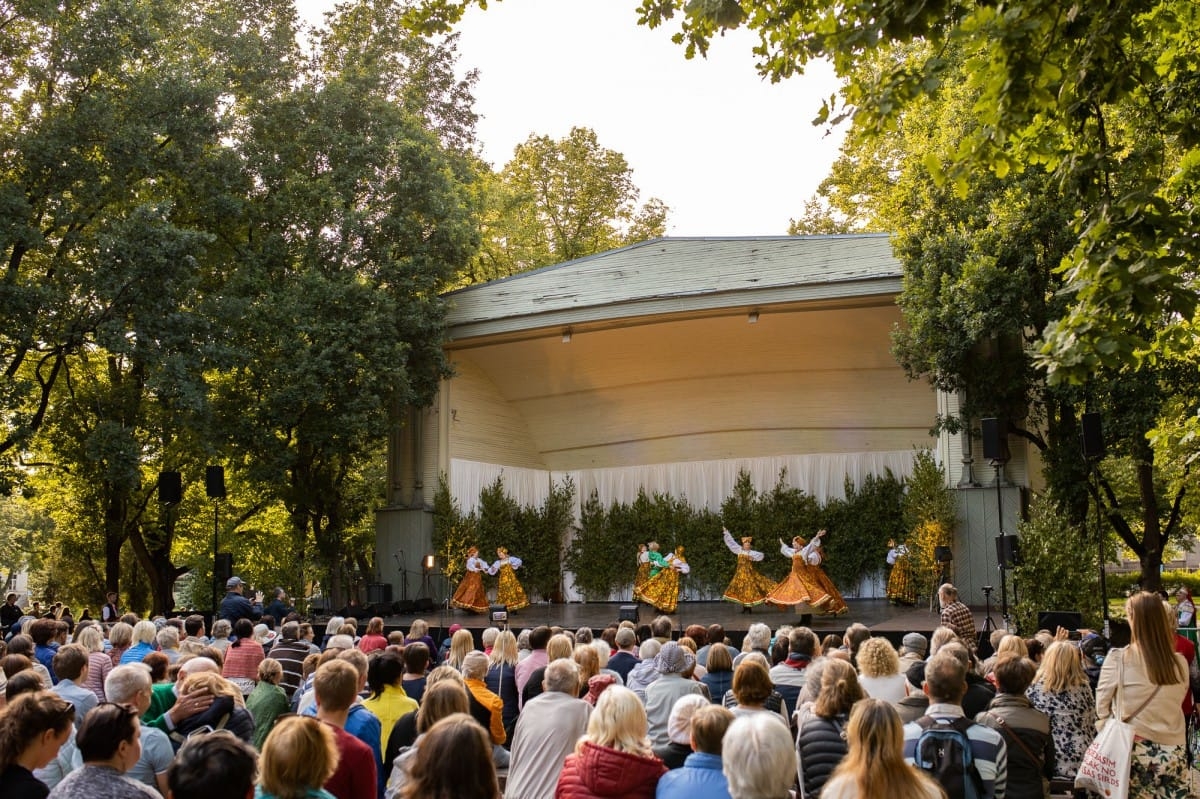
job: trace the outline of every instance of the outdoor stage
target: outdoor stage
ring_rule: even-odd
[[[904,633],[919,632],[927,636],[938,626],[938,614],[929,610],[927,605],[912,607],[893,606],[885,599],[848,599],[849,612],[840,616],[812,616],[807,625],[821,636],[830,633],[842,633],[851,624],[857,622],[866,625],[873,634],[887,637],[897,644]],[[738,606],[723,601],[694,601],[680,603],[675,614],[669,614],[674,623],[677,637],[688,625],[720,623],[735,642],[740,642],[750,624],[760,622],[769,625],[773,631],[782,624],[800,625],[801,617],[791,609],[780,610],[770,606],[758,606],[748,615]],[[508,626],[515,631],[540,625],[557,626],[573,630],[586,626],[597,632],[617,621],[620,607],[626,603],[602,602],[598,603],[538,603],[509,616]],[[406,631],[414,619],[423,618],[431,627],[430,633],[436,642],[447,637],[449,626],[456,623],[478,634],[492,624],[488,614],[475,614],[442,606],[423,613],[408,613],[384,617],[386,630]],[[638,624],[647,624],[660,613],[649,605],[640,604]],[[974,608],[977,630],[982,630],[986,614],[982,608]],[[997,625],[1002,622],[998,608],[992,607],[992,620]]]

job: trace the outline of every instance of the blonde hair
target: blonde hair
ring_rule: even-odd
[[[834,771],[826,785],[840,779],[850,780],[856,788],[858,796],[926,796],[936,792],[933,780],[904,761],[904,743],[903,725],[897,711],[887,701],[868,697],[856,703],[850,715],[846,730],[848,752]]]
[[[82,646],[90,653],[103,651],[103,635],[100,629],[95,626],[90,625],[78,631],[75,637],[75,642]]]
[[[513,666],[518,662],[518,653],[517,640],[511,631],[503,630],[495,639],[489,661],[490,666],[495,666],[503,664]]]
[[[440,720],[457,713],[470,713],[469,695],[463,684],[447,681],[443,681],[426,688],[417,712],[417,732],[425,732]]]
[[[178,691],[180,695],[187,695],[197,691],[205,691],[215,696],[227,696],[233,699],[236,706],[245,708],[243,693],[239,687],[215,672],[209,671],[203,671],[186,676]]]
[[[315,718],[302,716],[291,716],[278,721],[265,740],[260,759],[260,784],[265,791],[278,799],[303,799],[311,789],[321,788],[336,771],[339,757],[334,735],[330,728]]]
[[[548,662],[560,659],[566,659],[572,657],[575,645],[572,637],[564,634],[559,634],[551,637],[546,647]]]
[[[1000,655],[1008,654],[1016,654],[1025,657],[1029,657],[1028,647],[1024,640],[1019,636],[1010,634],[1004,636],[1001,640],[996,650],[997,659]]]
[[[883,677],[898,674],[900,666],[899,656],[888,639],[881,637],[872,637],[862,643],[858,651],[857,662],[862,675],[868,677]]]
[[[814,701],[813,712],[823,718],[832,718],[849,712],[855,703],[864,698],[864,693],[858,681],[857,673],[851,664],[831,658],[822,671],[819,691]]]
[[[130,645],[132,641],[132,636],[133,630],[132,626],[124,622],[118,622],[113,625],[109,631],[109,641],[115,647],[121,647]]]
[[[940,626],[934,630],[930,638],[930,657],[937,653],[939,649],[949,643],[958,642],[959,639],[956,633],[950,627]]]
[[[474,641],[472,633],[464,628],[456,631],[451,638],[451,644],[445,664],[460,669],[466,655],[474,649]]]
[[[1040,684],[1045,691],[1054,693],[1066,691],[1089,683],[1087,676],[1083,669],[1080,651],[1075,645],[1065,641],[1056,641],[1045,652],[1034,680],[1034,684]]]
[[[634,692],[621,686],[612,685],[601,694],[590,717],[585,735],[579,739],[575,752],[580,753],[587,742],[600,746],[647,757],[653,754],[648,736],[648,720],[643,704]]]
[[[258,664],[258,680],[267,682],[277,686],[283,675],[282,664],[277,660],[270,658],[265,658]]]
[[[412,622],[409,629],[408,640],[414,640],[422,637],[428,634],[428,623],[423,619],[417,619]]]
[[[579,667],[581,685],[586,684],[591,677],[599,673],[600,669],[599,658],[595,648],[588,644],[577,644],[572,655],[573,659]]]
[[[1181,670],[1174,649],[1174,625],[1161,598],[1156,594],[1144,591],[1133,595],[1126,601],[1126,610],[1131,630],[1131,642],[1128,649],[1133,651],[1143,663],[1152,685],[1168,685],[1187,681],[1186,670]]]

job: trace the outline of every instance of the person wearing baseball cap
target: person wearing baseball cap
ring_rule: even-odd
[[[217,618],[227,620],[232,624],[241,618],[245,618],[253,622],[258,620],[263,613],[262,600],[264,595],[260,592],[256,593],[253,603],[243,595],[246,584],[239,576],[231,576],[226,583],[227,594],[220,604]]]

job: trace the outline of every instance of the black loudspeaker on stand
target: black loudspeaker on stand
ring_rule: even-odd
[[[157,487],[159,504],[174,505],[181,503],[182,498],[181,473],[177,471],[163,471],[159,473]]]
[[[1103,458],[1106,453],[1106,447],[1102,432],[1101,415],[1095,412],[1090,412],[1082,414],[1081,421],[1081,430],[1082,452],[1085,458]]]
[[[991,461],[1007,462],[1010,457],[1007,445],[1006,424],[1003,419],[992,417],[981,419],[981,434],[984,460]]]
[[[997,562],[1003,565],[1004,568],[1011,568],[1021,565],[1021,560],[1019,538],[1015,535],[1003,535],[995,537],[995,543],[997,555]]]
[[[205,472],[206,495],[210,499],[225,499],[226,495],[224,469],[222,465],[207,465]]]

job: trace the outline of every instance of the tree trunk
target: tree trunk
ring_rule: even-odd
[[[110,483],[105,483],[103,490],[107,497],[105,505],[104,534],[105,562],[104,591],[119,591],[120,579],[120,556],[122,547],[126,537],[125,519],[127,504],[126,497],[117,496],[117,489]]]
[[[1154,483],[1153,453],[1147,445],[1142,450],[1137,461],[1137,481],[1142,502],[1143,540],[1144,551],[1138,556],[1141,567],[1141,583],[1143,590],[1158,591],[1162,589],[1161,569],[1164,549],[1166,542],[1162,534],[1158,503]]]

